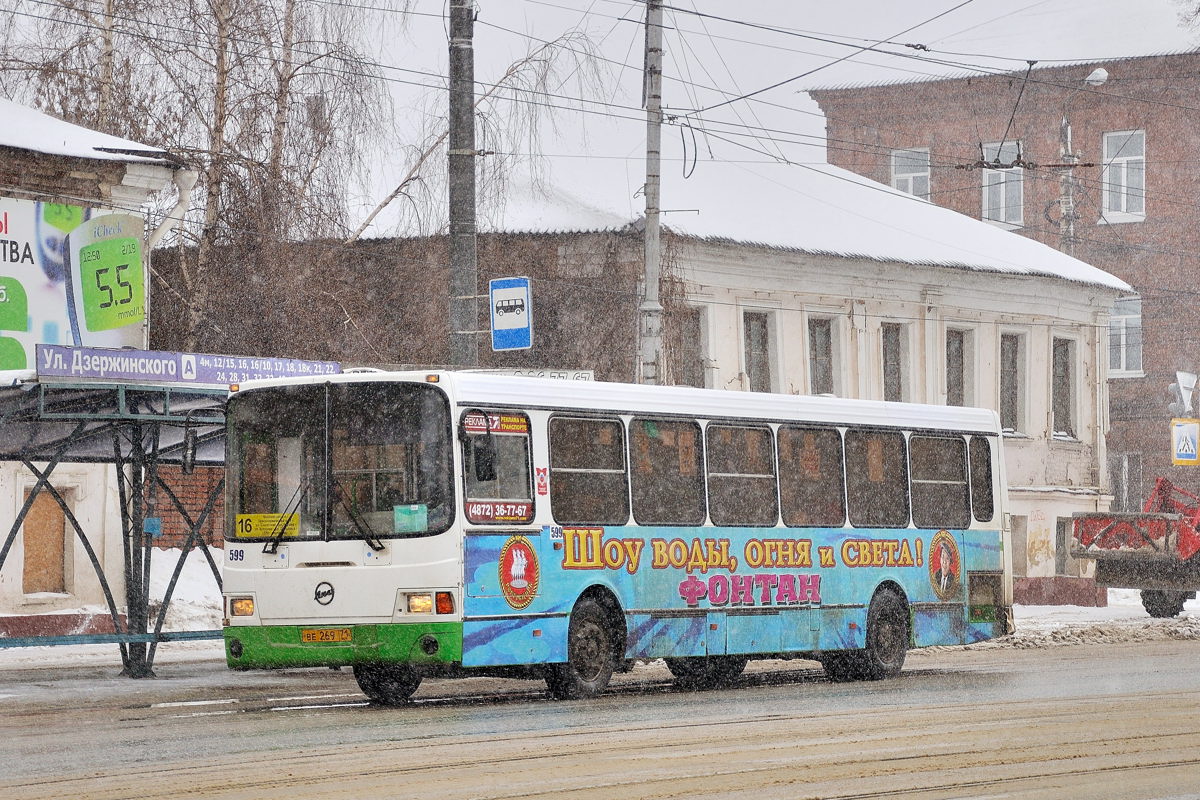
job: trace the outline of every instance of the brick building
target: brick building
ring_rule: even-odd
[[[1112,492],[1114,509],[1137,510],[1157,475],[1164,475],[1192,490],[1200,489],[1200,478],[1191,467],[1171,467],[1167,388],[1178,370],[1196,372],[1200,356],[1188,306],[1196,294],[1196,254],[1200,249],[1195,199],[1200,192],[1199,132],[1200,52],[1038,68],[1006,74],[815,90],[811,92],[827,117],[828,161],[954,210],[1056,247],[1127,281],[1136,293],[1119,300],[1107,321],[1110,410],[1107,471],[1102,488]],[[1079,576],[1081,568],[1066,553],[1066,519],[1056,519],[1053,553],[1056,576]],[[1010,410],[1006,425],[1019,438],[1033,422]],[[1014,539],[1033,528],[1037,520],[1014,520]]]

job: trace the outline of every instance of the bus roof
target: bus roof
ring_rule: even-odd
[[[595,381],[578,381],[514,376],[465,371],[407,371],[403,372],[357,371],[334,375],[252,381],[240,385],[245,392],[272,386],[330,382],[335,383],[404,381],[435,384],[442,387],[457,405],[485,408],[537,408],[625,413],[810,422],[828,424],[850,424],[913,429],[949,430],[995,434],[1001,432],[997,412],[988,409],[862,400],[835,397],[735,391],[673,386],[657,386]]]

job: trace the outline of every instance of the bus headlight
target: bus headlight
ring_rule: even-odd
[[[431,594],[427,593],[421,594],[411,594],[407,595],[407,611],[411,614],[430,614],[433,610],[433,599]]]
[[[230,597],[230,612],[231,616],[253,616],[255,612],[255,605],[253,597]]]

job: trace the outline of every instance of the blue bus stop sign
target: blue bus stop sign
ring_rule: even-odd
[[[532,319],[530,278],[526,277],[492,279],[489,283],[489,294],[492,346],[493,351],[528,349],[532,347]]]

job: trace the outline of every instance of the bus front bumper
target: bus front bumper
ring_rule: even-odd
[[[462,622],[393,624],[234,626],[224,628],[225,649],[228,667],[235,669],[265,669],[331,666],[348,666],[365,663],[397,663],[437,665],[462,663]]]

